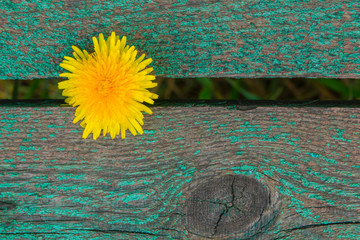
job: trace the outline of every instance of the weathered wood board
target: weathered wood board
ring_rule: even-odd
[[[26,1],[6,0],[0,2],[0,79],[18,79],[51,78],[57,77],[61,71],[59,64],[64,57],[72,54],[72,45],[89,50],[93,50],[91,38],[102,32],[107,35],[114,31],[119,34],[128,36],[128,43],[135,46],[154,60],[153,65],[156,76],[177,77],[231,76],[238,77],[317,77],[358,78],[360,74],[360,17],[360,1],[340,0],[307,1],[301,0],[225,0],[207,1],[189,0],[169,1],[165,0],[145,1],[132,0],[128,1],[119,0],[111,1],[44,1],[32,0]]]
[[[360,109],[355,102],[347,107],[289,106],[263,106],[258,104],[246,106],[229,102],[214,104],[204,102],[159,104],[153,108],[154,114],[145,116],[144,134],[140,136],[129,136],[125,139],[81,139],[81,126],[72,124],[74,108],[59,107],[57,102],[10,105],[3,101],[0,106],[0,239],[223,239],[312,239],[360,239]],[[257,216],[246,216],[249,221],[249,226],[239,221],[239,214],[257,210]],[[263,208],[259,210],[253,209],[255,198]]]

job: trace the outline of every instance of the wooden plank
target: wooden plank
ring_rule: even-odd
[[[155,114],[145,116],[144,134],[140,136],[128,136],[124,141],[118,137],[113,140],[100,138],[96,141],[81,138],[81,126],[72,124],[74,108],[58,107],[58,102],[39,102],[26,105],[4,102],[0,104],[0,238],[5,239],[166,239],[239,239],[251,237],[258,239],[360,239],[360,138],[360,109],[355,101],[349,107],[314,104],[306,107],[284,106],[273,107],[259,104],[240,105],[229,102],[210,104],[206,102],[178,103],[163,102],[152,108]]]
[[[58,65],[64,57],[72,54],[72,44],[92,51],[91,36],[97,36],[101,32],[107,35],[114,31],[119,34],[128,36],[128,43],[137,47],[141,52],[154,59],[153,66],[157,76],[175,77],[222,76],[245,77],[309,77],[358,78],[360,73],[359,29],[360,23],[360,5],[358,1],[338,0],[309,1],[297,0],[226,0],[201,2],[194,0],[167,1],[163,0],[147,1],[132,0],[128,1],[75,1],[71,0],[46,2],[35,0],[24,1],[6,0],[0,2],[0,64],[0,79],[16,79],[55,78],[62,71]]]

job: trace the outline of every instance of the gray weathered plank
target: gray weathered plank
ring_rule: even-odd
[[[195,0],[167,1],[163,0],[147,1],[132,0],[128,1],[117,0],[113,1],[75,1],[71,0],[46,2],[35,0],[24,1],[6,0],[0,2],[0,79],[18,79],[51,78],[57,77],[61,71],[59,64],[64,57],[72,54],[71,46],[75,45],[92,51],[91,36],[97,36],[101,32],[107,35],[114,31],[119,34],[128,36],[128,43],[137,47],[141,52],[154,59],[153,65],[155,75],[171,77],[224,76],[249,77],[315,77],[358,78],[360,74],[360,53],[359,48],[360,6],[359,1],[341,0],[308,1],[298,0],[227,0],[202,2]]]
[[[51,103],[46,106],[0,105],[0,239],[29,238],[66,239],[195,239],[231,237],[237,239],[253,235],[255,239],[358,239],[360,235],[360,138],[360,107],[287,107],[249,106],[222,103],[217,106],[209,104],[170,104],[153,107],[154,114],[145,116],[144,134],[140,136],[128,136],[124,141],[118,137],[113,140],[100,138],[96,141],[81,138],[81,127],[72,123],[74,108],[55,106]],[[274,211],[265,211],[246,228],[227,230],[230,235],[225,234],[222,223],[237,214],[232,204],[242,194],[240,189],[242,176],[250,177],[246,182],[256,185],[254,178],[264,186],[263,195],[269,194],[269,201],[263,202],[263,206],[271,205]],[[203,218],[193,206],[201,207],[211,214],[208,227],[195,219]],[[203,199],[202,186],[209,186],[209,199]],[[245,211],[250,202],[235,203],[240,210]],[[224,189],[217,194],[211,195],[216,189]],[[223,183],[218,183],[219,177]]]

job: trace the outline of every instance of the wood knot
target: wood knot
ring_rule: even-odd
[[[208,179],[193,188],[188,197],[185,206],[184,223],[189,235],[223,239],[236,237],[240,238],[244,237],[248,238],[257,233],[261,229],[270,224],[277,214],[278,206],[278,193],[271,193],[270,189],[262,183],[254,178],[243,175],[226,175],[221,177]]]

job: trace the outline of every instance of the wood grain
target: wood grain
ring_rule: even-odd
[[[106,138],[95,141],[90,138],[85,140],[81,138],[81,127],[72,123],[74,108],[56,106],[50,102],[42,104],[7,104],[3,102],[0,107],[0,239],[26,238],[31,239],[208,239],[200,233],[193,235],[186,224],[189,218],[186,208],[196,188],[208,183],[209,179],[230,176],[247,176],[256,179],[273,192],[277,192],[280,204],[275,219],[255,233],[249,231],[247,236],[256,239],[358,239],[360,235],[360,138],[360,107],[276,107],[225,103],[214,105],[205,102],[181,104],[170,103],[153,107],[154,114],[145,116],[144,134],[140,136],[127,136],[126,140]]]
[[[107,35],[114,31],[118,34],[128,36],[128,43],[137,47],[141,52],[154,59],[153,65],[156,76],[177,77],[231,76],[236,77],[309,77],[358,78],[360,74],[359,28],[360,24],[360,5],[358,1],[340,0],[307,1],[299,0],[226,0],[201,2],[196,0],[167,1],[163,0],[147,1],[132,0],[128,1],[117,0],[113,1],[75,1],[71,0],[46,2],[35,0],[24,1],[14,0],[0,1],[0,79],[18,79],[51,78],[57,77],[61,71],[59,64],[64,57],[72,54],[72,44],[92,52],[91,36],[97,36],[101,32]]]

